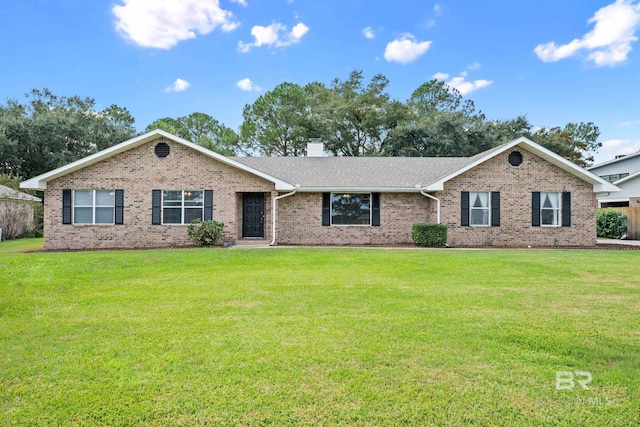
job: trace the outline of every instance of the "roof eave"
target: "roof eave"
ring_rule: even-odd
[[[301,186],[297,188],[297,192],[311,192],[315,193],[334,192],[355,192],[353,193],[364,192],[397,193],[420,192],[419,186],[405,187],[394,187],[372,186]]]
[[[163,137],[179,143],[230,166],[251,173],[275,184],[275,189],[284,191],[294,189],[293,185],[248,166],[186,140],[159,129],[156,129],[136,137],[113,146],[94,154],[20,183],[20,188],[43,190],[47,189],[47,182],[76,171],[113,156],[149,142],[159,137]]]
[[[622,190],[605,180],[565,159],[557,154],[524,137],[521,137],[505,144],[501,148],[490,153],[446,176],[428,185],[423,189],[426,191],[442,191],[444,188],[444,183],[498,155],[516,146],[520,146],[546,160],[550,163],[593,185],[593,193],[608,192],[618,192]]]

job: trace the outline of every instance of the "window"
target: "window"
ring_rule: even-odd
[[[622,173],[618,174],[602,175],[600,177],[610,182],[615,182],[621,179],[629,176],[629,173]]]
[[[462,191],[460,196],[461,208],[460,226],[486,226],[499,227],[501,222],[500,207],[500,191],[486,192],[474,192]]]
[[[73,224],[113,224],[114,213],[115,209],[115,190],[75,190],[73,193]]]
[[[331,225],[371,225],[371,193],[331,193]]]
[[[540,222],[542,226],[560,226],[560,197],[559,193],[551,192],[540,192]]]
[[[162,195],[162,224],[188,224],[195,219],[203,219],[204,203],[204,190],[163,190]]]
[[[473,225],[488,226],[489,224],[489,192],[469,192],[470,208],[470,225],[475,226]]]
[[[515,167],[517,167],[521,165],[523,161],[523,156],[520,152],[516,151],[512,152],[508,155],[508,160],[509,164]]]

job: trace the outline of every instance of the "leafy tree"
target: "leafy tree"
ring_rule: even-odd
[[[557,127],[541,129],[531,135],[531,139],[578,165],[584,167],[589,166],[594,160],[593,154],[603,145],[597,141],[600,134],[599,128],[594,123],[590,122],[587,123],[581,122],[579,123],[569,123],[563,128]]]
[[[149,131],[155,129],[161,129],[185,139],[196,143],[201,146],[224,155],[232,156],[236,154],[236,149],[239,142],[238,135],[231,129],[220,123],[215,119],[209,115],[199,112],[195,112],[186,116],[175,119],[168,117],[159,119],[148,125],[145,131]]]
[[[133,127],[134,119],[126,109],[113,104],[102,111],[96,110],[95,99],[89,98],[58,96],[46,89],[33,89],[26,97],[26,102],[22,103],[14,99],[8,100],[5,105],[0,106],[0,173],[6,173],[29,178],[61,166],[133,137],[136,133]]]
[[[258,98],[252,105],[245,105],[243,112],[244,121],[241,126],[240,137],[244,151],[248,153],[255,151],[267,156],[298,156],[306,153],[306,144],[310,135],[311,111],[310,92],[315,91],[320,93],[321,87],[316,84],[311,84],[307,89],[293,83],[284,82]]]
[[[353,71],[347,80],[334,79],[327,95],[327,101],[321,105],[315,117],[321,122],[327,149],[335,155],[355,156],[366,155],[379,155],[383,151],[385,143],[390,131],[396,127],[400,121],[404,121],[408,111],[405,104],[397,101],[392,101],[386,91],[389,81],[383,74],[376,74],[365,87],[362,71]]]
[[[417,120],[423,122],[432,120],[443,114],[456,114],[470,122],[477,121],[484,121],[485,117],[481,112],[476,112],[474,103],[470,100],[464,100],[462,95],[457,89],[449,87],[443,80],[432,79],[419,86],[412,94],[408,102],[412,111],[416,116]]]
[[[450,88],[443,82],[435,79],[424,83],[415,90],[408,101],[409,112],[405,116],[405,120],[392,130],[382,154],[393,156],[427,156],[431,157],[446,156],[469,156],[490,148],[495,145],[495,135],[490,132],[484,115],[476,110],[472,101],[463,99],[461,94],[455,89]]]

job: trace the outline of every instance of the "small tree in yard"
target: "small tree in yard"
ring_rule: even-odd
[[[192,221],[187,230],[189,236],[196,246],[212,246],[220,244],[222,237],[222,233],[224,225],[222,222],[210,220],[204,221],[197,219]]]
[[[623,236],[627,229],[626,222],[627,217],[621,212],[617,210],[599,210],[596,215],[596,225],[597,237],[612,238],[618,239]]]

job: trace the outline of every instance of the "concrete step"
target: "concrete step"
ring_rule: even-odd
[[[233,249],[242,249],[263,248],[270,248],[270,242],[262,239],[258,240],[251,240],[237,240],[233,246],[230,247]]]

